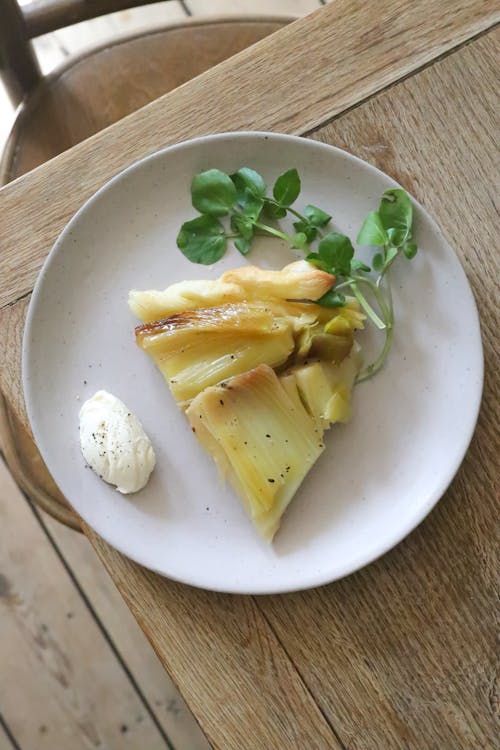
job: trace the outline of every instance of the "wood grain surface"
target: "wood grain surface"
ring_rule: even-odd
[[[376,13],[368,13],[364,0],[338,0],[301,19],[133,114],[34,171],[24,180],[14,182],[0,191],[0,207],[4,217],[16,216],[16,231],[2,231],[0,253],[0,308],[30,291],[42,262],[57,236],[69,219],[87,198],[108,179],[133,161],[164,146],[201,133],[248,128],[272,129],[284,132],[303,132],[352,106],[490,26],[499,16],[498,10],[487,0],[463,0],[459,5],[451,0],[423,0],[410,4],[403,0],[379,0]],[[253,94],[259,90],[258,106]]]
[[[68,575],[64,575],[61,562],[50,545],[39,543],[45,537],[42,529],[8,473],[0,461],[0,523],[2,534],[0,549],[0,662],[1,666],[0,703],[19,747],[28,750],[52,750],[56,738],[66,737],[66,747],[75,750],[103,747],[135,750],[140,747],[156,750],[166,750],[164,739],[111,650]],[[39,723],[27,720],[26,713],[43,703]],[[92,693],[86,689],[90,680],[94,687]],[[9,501],[17,493],[17,502]]]
[[[208,743],[162,666],[131,613],[126,607],[118,591],[86,538],[43,513],[41,522],[72,571],[80,589],[84,591],[96,616],[105,626],[108,635],[124,662],[135,683],[139,686],[151,710],[171,743],[179,750],[209,750]]]
[[[245,748],[253,750],[267,750],[271,748],[325,748],[341,750],[343,746],[322,714],[297,669],[260,610],[258,600],[249,597],[215,594],[168,581],[117,554],[85,527],[91,541],[109,571],[132,612],[148,637],[152,634],[150,627],[154,622],[155,638],[149,638],[160,659],[172,676],[214,747],[226,750]]]
[[[194,750],[209,750],[208,742],[163,668],[158,658],[144,636],[135,619],[125,606],[121,597],[87,539],[47,515],[43,515],[42,523],[73,572],[80,588],[85,591],[94,612],[101,622],[105,624],[107,633],[126,664],[129,671],[148,703],[158,722],[175,748]]]
[[[476,433],[461,470],[435,511],[408,539],[376,563],[345,580],[317,590],[279,597],[240,597],[209,594],[162,579],[120,556],[87,528],[86,532],[132,611],[216,748],[292,748],[368,750],[493,748],[497,740],[500,696],[495,599],[498,589],[498,375],[498,316],[495,304],[497,263],[495,227],[493,143],[498,32],[486,35],[383,92],[316,131],[313,137],[344,147],[389,172],[428,207],[463,260],[480,306],[486,359],[485,396]],[[155,136],[157,146],[180,138],[182,120],[232,75],[234,59],[6,188],[0,225],[6,243],[2,269],[18,275],[1,281],[2,302],[13,301],[30,290],[34,274],[55,234],[84,197],[128,160],[155,147],[154,138],[134,147],[132,133],[160,120],[161,107],[171,107]],[[353,104],[411,70],[489,24],[494,12],[480,3],[417,3],[410,7],[382,1],[373,26],[356,36],[360,70],[351,76],[329,69],[327,94],[305,92],[300,106],[282,112],[276,92],[285,87],[276,76],[274,98],[265,92],[258,112],[232,113],[231,127],[242,127],[242,117],[252,115],[248,125],[299,133]],[[280,33],[273,39],[300,45],[304,28],[318,35],[318,55],[330,65],[335,56],[325,45],[332,32],[314,24],[322,14],[325,22],[347,12],[347,4],[340,0],[299,24]],[[272,37],[254,49],[253,61],[240,54],[241,87],[265,74],[260,69],[276,51]],[[191,118],[188,133],[220,129],[225,106],[234,106],[230,93],[218,111],[205,111],[203,124]],[[21,322],[20,301],[4,311],[2,322],[10,318],[14,337]],[[84,161],[102,151],[108,158],[92,177]],[[352,2],[351,22],[355,25],[358,5]],[[10,361],[19,373],[19,362],[14,352]],[[12,373],[3,379],[14,384],[18,375]],[[353,47],[344,47],[352,66]],[[314,83],[316,54],[310,67]],[[386,30],[403,29],[395,38]],[[349,80],[353,90],[342,93]]]
[[[1,351],[0,358],[0,389],[5,396],[14,412],[29,430],[25,409],[22,385],[21,366],[22,339],[25,319],[31,295],[27,295],[16,304],[7,306],[0,310],[0,328],[3,332],[6,340],[5,347],[0,346]]]
[[[81,647],[93,649],[93,640],[87,638],[89,615],[79,616],[87,609],[105,636],[98,650],[103,670],[108,673],[107,688],[117,680],[115,691],[116,705],[108,717],[110,725],[123,718],[119,704],[123,695],[133,688],[142,704],[141,717],[148,714],[162,731],[165,748],[208,750],[209,746],[194,718],[176,689],[86,538],[34,508],[38,528],[31,522],[24,524],[27,502],[9,476],[5,465],[0,461],[1,506],[7,507],[14,526],[3,516],[0,536],[11,535],[12,540],[0,555],[0,577],[12,583],[25,577],[33,580],[33,586],[43,591],[43,604],[36,613],[43,620],[52,608],[61,608],[68,598],[68,591],[72,591],[72,600],[81,598],[81,604],[67,616],[56,618],[52,638],[67,644],[69,658],[85,664],[88,656],[77,651]],[[60,702],[57,714],[45,711],[44,692],[47,688],[47,678],[42,668],[30,675],[29,650],[29,637],[37,638],[29,622],[24,630],[26,647],[7,663],[2,659],[2,679],[5,685],[15,684],[19,695],[26,690],[25,681],[40,698],[23,719],[21,750],[38,750],[36,739],[40,725],[45,727],[53,749],[67,750],[67,724],[72,724],[74,719],[71,703]],[[86,705],[95,693],[94,672],[80,669],[77,689],[79,704]],[[7,728],[18,731],[19,707],[10,702],[4,705],[0,688],[0,703]],[[50,586],[34,572],[32,559],[54,559],[54,549],[60,560],[50,566]],[[143,735],[135,732],[130,750],[135,750],[142,745]],[[32,618],[31,607],[17,610],[17,619]],[[0,633],[8,617],[2,609],[2,594],[0,590]],[[20,550],[29,546],[30,555],[20,554]],[[5,648],[12,646],[6,630]],[[79,741],[87,741],[83,734]],[[0,646],[0,660],[3,654]]]
[[[488,156],[494,152],[494,90],[497,32],[477,41],[319,130],[314,137],[350,150],[393,175],[431,210],[463,261],[476,294],[482,319],[486,366],[485,396],[475,437],[461,470],[435,511],[409,538],[377,563],[345,580],[317,590],[287,596],[254,598],[259,617],[263,613],[267,628],[259,630],[260,638],[277,637],[344,747],[350,750],[446,748],[493,748],[498,730],[500,685],[496,641],[498,622],[493,604],[498,590],[498,466],[499,447],[498,318],[494,294],[498,268],[494,231],[496,215],[490,196],[495,177],[494,162]],[[197,592],[157,578],[127,561],[86,530],[129,605],[156,646],[159,655],[184,690],[186,683],[181,643],[197,644],[198,663],[203,663],[207,646],[205,628],[191,625],[186,639],[183,611],[222,611],[246,600]],[[212,702],[200,684],[187,686],[186,697],[216,747],[238,747],[228,723],[237,721],[235,709],[215,728],[211,721]],[[154,634],[161,628],[176,642],[176,648],[164,648]],[[211,660],[215,664],[227,645],[213,642]],[[316,748],[330,747],[318,735]],[[250,747],[263,748],[270,746],[256,740]],[[247,651],[239,656],[246,671]],[[447,91],[446,99],[434,96],[436,91]],[[234,670],[226,664],[219,678],[224,682],[226,669]],[[252,706],[256,697],[245,696]],[[169,615],[165,623],[165,602]]]

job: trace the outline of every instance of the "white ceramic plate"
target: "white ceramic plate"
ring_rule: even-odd
[[[278,174],[295,165],[302,178],[302,192],[297,205],[316,204],[334,214],[334,228],[355,238],[365,213],[377,207],[383,190],[396,185],[389,177],[348,153],[314,141],[276,134],[238,133],[204,137],[166,149],[125,170],[94,195],[73,218],[56,243],[41,272],[31,301],[24,340],[23,378],[29,418],[43,456],[58,485],[84,520],[112,545],[141,564],[171,578],[209,589],[242,593],[282,592],[320,585],[349,574],[394,546],[426,516],[445,490],[460,465],[475,426],[482,389],[482,350],[476,305],[460,263],[429,215],[416,205],[415,235],[421,250],[411,264],[401,259],[393,271],[396,332],[389,363],[379,375],[355,389],[353,421],[347,426],[335,426],[326,436],[327,448],[294,499],[272,547],[261,541],[232,491],[220,483],[214,464],[199,446],[152,361],[134,345],[134,321],[126,302],[129,288],[162,288],[181,279],[218,277],[225,269],[247,262],[233,249],[212,268],[190,264],[176,248],[175,239],[181,223],[194,215],[189,190],[192,174],[214,166],[230,172],[246,164],[260,171],[270,184]],[[156,449],[157,467],[146,490],[134,496],[122,496],[85,467],[79,448],[78,413],[82,401],[101,388],[114,392],[139,416]],[[247,260],[268,267],[281,267],[291,259],[289,251],[276,240],[263,240]],[[373,350],[377,333],[363,334],[366,351]]]

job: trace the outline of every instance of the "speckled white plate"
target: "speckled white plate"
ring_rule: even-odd
[[[130,167],[98,191],[73,218],[55,244],[40,275],[30,305],[24,340],[23,377],[29,418],[44,459],[62,491],[88,524],[124,554],[165,576],[208,589],[244,593],[283,592],[324,584],[360,568],[396,544],[426,516],[445,490],[460,465],[475,426],[482,389],[482,351],[477,312],[471,291],[458,259],[427,212],[416,205],[416,237],[421,250],[411,264],[401,261],[394,269],[394,297],[397,321],[394,344],[388,365],[377,377],[355,389],[353,419],[348,426],[335,426],[326,436],[327,448],[293,500],[273,546],[261,542],[232,491],[220,483],[214,464],[198,445],[157,369],[134,342],[134,320],[126,303],[129,288],[162,288],[180,279],[216,277],[226,269],[247,262],[233,249],[215,267],[191,265],[176,248],[175,239],[181,223],[194,215],[188,187],[193,173],[215,166],[230,172],[244,165],[256,168],[271,183],[278,174],[296,165],[304,185],[298,205],[317,204],[333,214],[335,228],[354,238],[366,212],[377,207],[381,193],[396,184],[389,177],[345,152],[314,141],[276,134],[238,133],[204,137],[166,149]],[[138,415],[156,447],[157,467],[147,488],[136,496],[122,496],[87,469],[79,449],[78,413],[81,402],[101,387],[115,393]],[[291,255],[277,240],[263,240],[247,260],[268,267],[282,267]],[[363,334],[366,350],[372,350],[377,333]]]

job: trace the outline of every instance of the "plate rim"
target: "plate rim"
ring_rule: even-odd
[[[250,595],[272,595],[296,592],[330,584],[358,571],[377,560],[395,547],[419,526],[441,499],[455,477],[466,455],[476,428],[484,389],[484,357],[479,314],[474,294],[460,259],[435,220],[425,207],[409,193],[413,201],[456,259],[466,283],[470,295],[477,334],[475,342],[478,348],[478,386],[475,392],[475,402],[470,409],[470,422],[463,433],[460,450],[439,484],[404,526],[400,527],[370,554],[358,553],[354,563],[347,564],[333,575],[326,573],[306,576],[298,586],[263,584],[264,585],[234,587],[210,585],[198,582],[191,576],[186,578],[165,573],[142,559],[140,554],[132,554],[93,528],[95,533],[124,556],[163,577],[176,582],[219,593]],[[26,411],[36,444],[44,461],[48,466],[47,454],[39,437],[36,419],[33,415],[32,403],[37,400],[32,391],[29,375],[30,343],[30,333],[43,283],[61,246],[77,221],[99,197],[113,185],[127,178],[128,174],[140,168],[146,163],[173,151],[179,151],[201,143],[230,138],[262,138],[309,145],[319,149],[337,153],[391,182],[394,187],[404,188],[392,177],[368,162],[344,149],[310,138],[271,131],[251,130],[214,132],[181,141],[158,150],[133,162],[108,180],[90,196],[85,201],[69,220],[56,239],[38,273],[31,296],[23,330],[22,351],[22,385]],[[77,511],[67,497],[68,503],[86,524],[85,517]]]

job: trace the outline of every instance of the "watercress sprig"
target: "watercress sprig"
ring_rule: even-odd
[[[414,259],[418,248],[413,239],[413,205],[407,193],[401,189],[389,189],[384,192],[378,210],[370,212],[365,219],[357,237],[357,242],[362,245],[369,245],[378,249],[372,260],[373,268],[378,274],[376,281],[371,283],[373,292],[380,304],[385,318],[385,339],[383,347],[377,358],[358,375],[358,381],[366,380],[377,372],[384,364],[392,344],[394,324],[394,314],[390,275],[390,268],[401,254],[408,260]]]
[[[377,277],[369,276],[371,267],[353,256],[355,252],[351,240],[345,235],[332,231],[325,234],[324,230],[332,219],[331,215],[309,203],[300,214],[293,206],[301,191],[300,176],[294,167],[278,177],[274,184],[271,196],[267,194],[267,186],[261,175],[247,167],[243,167],[231,175],[215,168],[195,175],[191,185],[192,205],[200,212],[199,216],[183,224],[177,238],[177,245],[188,259],[194,262],[209,265],[220,259],[226,251],[228,240],[232,239],[238,251],[245,256],[249,252],[255,235],[265,233],[285,241],[293,248],[303,250],[309,263],[335,276],[335,285],[316,302],[326,307],[343,307],[346,303],[346,293],[353,294],[373,324],[386,335],[379,356],[358,375],[358,382],[369,378],[383,366],[391,347],[393,338],[394,316],[390,277],[390,268],[401,254],[411,261],[418,250],[413,238],[413,207],[409,197],[403,189],[389,189],[383,194],[378,210],[368,213],[357,236],[358,244],[372,246],[375,250],[372,260],[372,265]],[[288,214],[294,217],[294,234],[285,233],[275,222]],[[219,219],[229,216],[229,230]],[[311,250],[311,244],[319,239],[317,250]],[[265,223],[270,218],[275,224]]]
[[[298,171],[294,167],[279,176],[273,186],[272,196],[267,196],[267,186],[261,175],[247,167],[243,167],[235,173],[230,175],[218,169],[210,169],[194,176],[191,186],[192,205],[202,215],[183,224],[177,239],[178,248],[193,262],[210,265],[223,256],[227,248],[227,240],[232,239],[239,252],[245,255],[250,251],[252,241],[257,232],[275,236],[285,241],[293,248],[305,250],[331,220],[331,216],[314,205],[306,206],[302,215],[292,205],[300,195],[301,183]],[[266,223],[266,217],[276,220],[283,217],[289,212],[298,220],[294,224],[295,234],[288,234],[277,227]],[[230,231],[226,230],[220,219],[229,216]],[[202,216],[208,220],[202,221]]]

